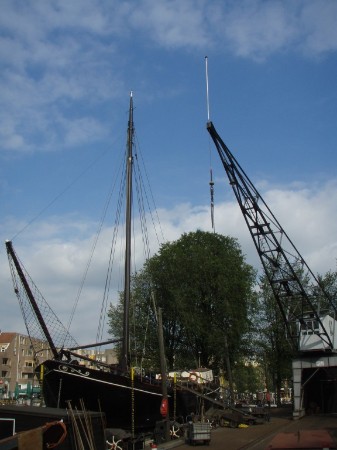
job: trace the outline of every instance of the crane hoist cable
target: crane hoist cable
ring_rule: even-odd
[[[210,188],[210,198],[211,220],[211,224],[213,232],[215,233],[214,209],[214,183],[213,178],[212,161],[210,139],[209,140],[209,144],[210,166],[210,180],[209,184]],[[210,118],[209,95],[208,71],[208,58],[209,57],[205,56],[206,81],[206,93],[207,115],[207,119],[209,122]]]
[[[209,181],[210,189],[210,195],[211,205],[210,203],[211,209],[211,219],[212,229],[214,233],[215,231],[214,212],[214,183],[213,179],[212,166],[210,169],[210,183]]]

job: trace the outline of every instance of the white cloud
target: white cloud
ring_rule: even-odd
[[[208,32],[207,15],[207,9],[208,3],[203,0],[188,0],[182,1],[178,0],[168,1],[163,1],[143,0],[140,7],[133,10],[131,14],[131,19],[132,25],[136,28],[140,28],[146,31],[153,41],[160,45],[170,48],[188,47],[195,48],[205,48],[212,42],[212,34]]]
[[[14,246],[26,268],[51,306],[64,323],[68,322],[92,244],[94,225],[69,218],[57,218],[34,226],[34,233],[31,226],[25,233],[25,242],[20,235],[18,247],[14,241]],[[330,270],[336,270],[337,242],[337,215],[335,206],[337,201],[337,181],[332,181],[322,186],[304,186],[300,189],[290,188],[267,189],[263,195],[269,206],[286,232],[315,274],[323,274]],[[77,340],[84,341],[95,339],[105,274],[106,272],[111,230],[105,229],[98,250],[94,270],[90,275],[75,317],[73,332]],[[170,210],[158,210],[165,239],[170,242],[177,239],[185,232],[200,230],[211,231],[209,206],[192,207],[188,204],[181,204]],[[216,204],[215,213],[216,232],[237,238],[248,263],[261,270],[260,263],[254,246],[237,203],[234,200]],[[3,294],[0,306],[0,317],[9,317],[4,323],[8,331],[22,330],[22,324],[16,316],[18,309],[12,288],[6,256],[2,251],[0,257],[0,281],[3,288]],[[155,231],[149,230],[149,239],[153,253],[159,249]],[[123,288],[117,280],[122,269],[118,268],[114,275],[114,298],[117,299],[117,291]],[[143,252],[137,245],[137,269],[141,267],[144,256]],[[122,256],[123,250],[120,246],[115,256],[116,262]],[[2,231],[10,225],[2,223]],[[80,326],[86,322],[85,332]],[[141,241],[139,231],[137,242]]]
[[[290,51],[304,54],[310,57],[330,51],[335,51],[337,47],[337,33],[335,25],[337,18],[337,3],[333,0],[300,0],[296,2],[289,0],[278,0],[267,2],[262,0],[220,1],[206,2],[202,0],[171,1],[163,0],[143,0],[136,9],[130,9],[130,23],[135,30],[139,29],[147,34],[148,39],[157,45],[169,48],[214,49],[219,52],[225,51],[244,58],[262,61],[274,53]]]
[[[57,129],[58,148],[64,139],[66,144],[79,145],[83,140],[70,139],[68,132],[70,126],[86,121],[92,125],[95,119],[85,116],[83,105],[91,108],[90,113],[97,112],[95,108],[106,100],[120,95],[123,83],[119,77],[113,73],[114,66],[111,62],[116,51],[115,44],[110,40],[106,41],[99,39],[108,32],[113,35],[113,30],[108,27],[108,19],[100,7],[91,2],[73,2],[68,6],[64,3],[33,2],[23,5],[15,1],[3,3],[0,21],[3,33],[0,39],[0,53],[2,70],[0,77],[0,93],[1,99],[0,122],[7,125],[0,128],[3,151],[49,150],[56,147],[53,138]],[[95,134],[90,135],[96,140],[103,136],[98,131],[103,129],[96,124]]]
[[[289,3],[287,8],[286,3],[280,2],[262,2],[257,0],[255,1],[249,1],[237,2],[235,7],[227,13],[223,19],[226,21],[226,27],[223,28],[223,34],[229,41],[231,50],[239,56],[255,59],[263,59],[271,54],[287,47],[297,35],[296,21],[289,10]]]
[[[125,79],[133,53],[129,55],[125,50],[136,39],[139,48],[148,49],[180,50],[194,52],[214,50],[220,58],[226,53],[249,59],[262,61],[276,52],[301,52],[307,56],[316,56],[337,50],[337,3],[333,0],[300,0],[296,2],[289,0],[268,2],[260,0],[244,0],[239,2],[215,0],[211,2],[204,0],[140,0],[136,7],[132,1],[90,1],[54,2],[34,1],[22,2],[15,0],[3,2],[0,19],[2,34],[0,38],[0,58],[1,62],[0,89],[1,104],[0,123],[8,123],[0,128],[2,151],[31,151],[37,148],[50,149],[53,144],[54,123],[60,128],[56,138],[61,139],[68,131],[62,128],[62,123],[76,124],[78,120],[91,120],[82,116],[87,105],[91,105],[90,113],[98,115],[104,104],[126,92]],[[73,145],[78,145],[82,141],[68,140]],[[133,61],[133,70],[140,61]],[[144,85],[152,85],[147,79]],[[72,106],[70,113],[69,102]]]
[[[290,0],[267,2],[260,0],[245,0],[232,3],[232,7],[226,8],[222,11],[222,16],[217,18],[216,32],[225,39],[227,50],[245,58],[263,61],[274,53],[283,52],[303,53],[308,57],[315,57],[320,54],[331,51],[337,51],[337,33],[335,24],[337,20],[337,3],[333,0],[306,0],[294,2]],[[226,26],[220,26],[225,22]]]
[[[337,51],[337,29],[336,25],[337,17],[337,3],[333,0],[323,0],[319,1],[310,1],[302,8],[300,22],[302,26],[301,32],[302,32],[304,42],[300,46],[306,54],[314,53],[314,54],[319,55],[326,52]]]

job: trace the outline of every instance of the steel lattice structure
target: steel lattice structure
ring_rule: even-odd
[[[309,323],[315,321],[321,326],[319,336],[325,348],[329,350],[333,350],[333,344],[330,331],[325,329],[321,320],[321,313],[319,305],[320,300],[324,299],[324,306],[328,308],[328,312],[335,317],[336,308],[332,300],[320,285],[317,279],[257,190],[217,132],[212,122],[208,120],[207,129],[215,145],[248,228],[263,266],[266,275],[280,310],[289,336],[296,350],[298,348],[300,327],[310,327]],[[317,329],[311,331],[317,334]],[[303,282],[305,278],[307,282]]]

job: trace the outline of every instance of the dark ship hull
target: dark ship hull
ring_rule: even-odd
[[[81,409],[82,405],[89,411],[101,411],[106,415],[106,427],[128,429],[132,429],[134,420],[134,428],[138,430],[154,430],[157,421],[164,419],[160,413],[160,409],[162,398],[162,391],[161,384],[155,381],[147,382],[135,376],[133,381],[127,376],[122,375],[117,372],[100,370],[62,361],[48,360],[43,363],[43,376],[42,389],[44,401],[47,407],[69,408],[69,407]],[[169,416],[173,417],[175,411],[175,418],[186,419],[186,416],[197,409],[197,396],[188,392],[169,388]],[[40,375],[42,366],[37,366],[36,373]]]

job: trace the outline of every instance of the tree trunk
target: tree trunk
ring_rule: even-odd
[[[226,370],[228,378],[229,386],[230,404],[233,405],[234,403],[234,392],[232,374],[231,370],[231,366],[229,356],[229,350],[227,337],[226,333],[224,339],[225,352],[225,356]]]

